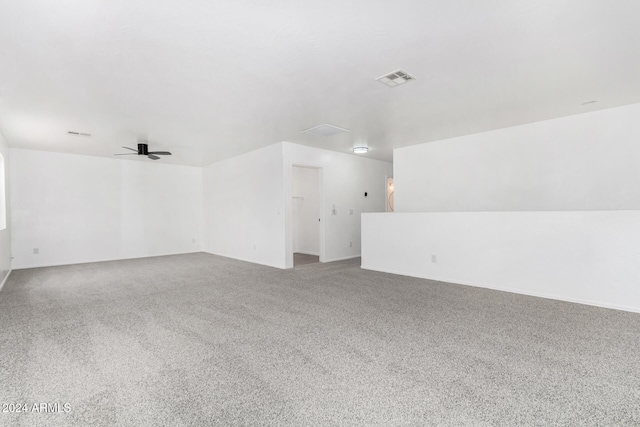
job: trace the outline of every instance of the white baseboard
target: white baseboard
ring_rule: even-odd
[[[12,270],[16,270],[36,268],[51,267],[68,265],[83,264],[101,262],[106,262],[123,260],[138,259],[156,257],[178,255],[189,254],[203,252],[205,252],[201,250],[195,250],[195,251],[167,253],[139,256],[120,258],[109,258],[86,260],[72,262],[52,263],[39,264],[29,265],[23,265],[13,266]]]
[[[319,256],[319,253],[315,252],[296,251],[295,252],[294,250],[294,254],[299,254],[315,256]]]
[[[631,312],[640,313],[640,307],[625,306],[621,305],[605,303],[597,301],[588,300],[550,294],[519,290],[519,289],[500,287],[468,282],[462,282],[458,280],[453,280],[445,278],[435,277],[429,277],[415,273],[409,274],[405,272],[394,271],[390,269],[383,269],[367,267],[364,264],[360,266],[363,269],[404,276],[413,277],[441,282],[451,283],[451,284],[468,286],[518,294],[555,300],[592,306]]]
[[[239,261],[251,263],[280,269],[285,269],[285,267],[269,264],[248,259],[244,258],[240,258],[235,256],[231,256],[226,254],[217,253],[209,251],[203,250],[202,252],[213,255],[231,259]]]
[[[0,292],[8,279],[13,269],[10,269],[7,273],[6,275],[0,284]]]

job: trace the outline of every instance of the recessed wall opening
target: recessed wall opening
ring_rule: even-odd
[[[320,179],[321,169],[312,167],[292,166],[292,204],[293,234],[293,267],[321,262],[321,207],[321,183]]]

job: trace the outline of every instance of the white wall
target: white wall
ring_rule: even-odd
[[[293,218],[294,252],[318,256],[320,251],[320,189],[319,170],[314,168],[294,167],[292,179],[293,209]]]
[[[321,178],[322,198],[320,214],[324,228],[324,240],[321,244],[326,262],[360,256],[360,212],[380,212],[385,210],[385,175],[391,175],[392,169],[391,163],[368,159],[347,154],[313,148],[285,142],[276,144],[204,167],[205,250],[211,253],[281,268],[293,267],[293,165],[322,167]],[[331,215],[332,204],[336,204],[337,215]],[[366,190],[369,197],[363,197]]]
[[[246,154],[215,163],[204,168],[204,184],[205,250],[211,253],[281,268],[285,268],[285,237],[283,179],[283,161],[282,144],[278,143]]]
[[[12,220],[14,268],[66,264],[201,251],[202,219],[202,169],[198,167],[167,165],[160,162],[123,160],[19,149],[10,149]],[[40,253],[34,255],[33,248],[38,248]]]
[[[638,246],[640,239],[640,211],[569,211],[563,212],[469,212],[447,213],[396,213],[363,215],[363,242],[362,267],[367,269],[502,290],[632,311],[640,312],[640,260]]]
[[[640,272],[637,246],[640,239],[640,167],[640,104],[540,122],[394,150],[395,214],[368,215],[363,218],[363,268],[491,288],[640,312]]]
[[[324,261],[327,262],[361,256],[361,239],[360,214],[367,212],[385,212],[386,186],[385,175],[392,176],[392,163],[370,159],[366,157],[326,150],[285,142],[283,146],[284,158],[284,186],[287,203],[287,218],[292,218],[292,170],[294,165],[314,166],[322,168],[321,176],[322,200],[321,218],[324,229],[324,240],[321,244],[321,251],[324,247]],[[292,226],[287,228],[287,255],[291,254],[293,250]],[[291,268],[293,261],[292,257],[287,256],[287,266]],[[336,215],[331,215],[334,204],[336,208]],[[366,191],[368,196],[363,196]]]
[[[597,210],[640,209],[640,191],[636,191],[640,180],[640,104],[627,106],[545,121],[446,140],[427,143],[394,150],[395,212],[469,211]]]
[[[0,208],[4,201],[5,228],[0,229],[0,290],[12,268],[12,259],[11,242],[12,240],[11,225],[10,181],[10,160],[9,149],[2,133],[0,131],[0,154],[4,160],[3,176],[4,186],[0,190],[0,197],[5,200],[0,200]]]

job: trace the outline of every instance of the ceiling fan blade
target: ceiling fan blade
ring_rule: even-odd
[[[149,158],[153,160],[157,160],[161,158],[159,157],[158,157],[150,153],[148,154],[148,158]]]
[[[137,153],[122,153],[120,154],[113,154],[117,156],[126,155],[137,155]]]
[[[128,149],[137,153],[138,153],[138,150],[137,149],[129,148],[131,147],[122,146],[122,148]]]
[[[147,154],[160,155],[172,155],[172,153],[167,151],[153,151],[155,152],[150,152]]]

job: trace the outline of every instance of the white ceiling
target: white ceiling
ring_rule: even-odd
[[[105,156],[124,151],[120,145],[135,147],[138,136],[148,138],[151,150],[170,150],[175,154],[162,162],[203,165],[280,141],[289,141],[348,153],[354,145],[369,144],[368,157],[391,160],[393,148],[615,106],[640,102],[640,0],[478,0],[315,1],[257,0],[212,1],[148,0],[0,0],[0,128],[11,146]],[[401,67],[418,79],[392,89],[374,80]],[[323,122],[350,129],[349,133],[325,137],[300,133]],[[66,135],[68,130],[93,133],[91,139]],[[595,99],[596,104],[580,105]]]

